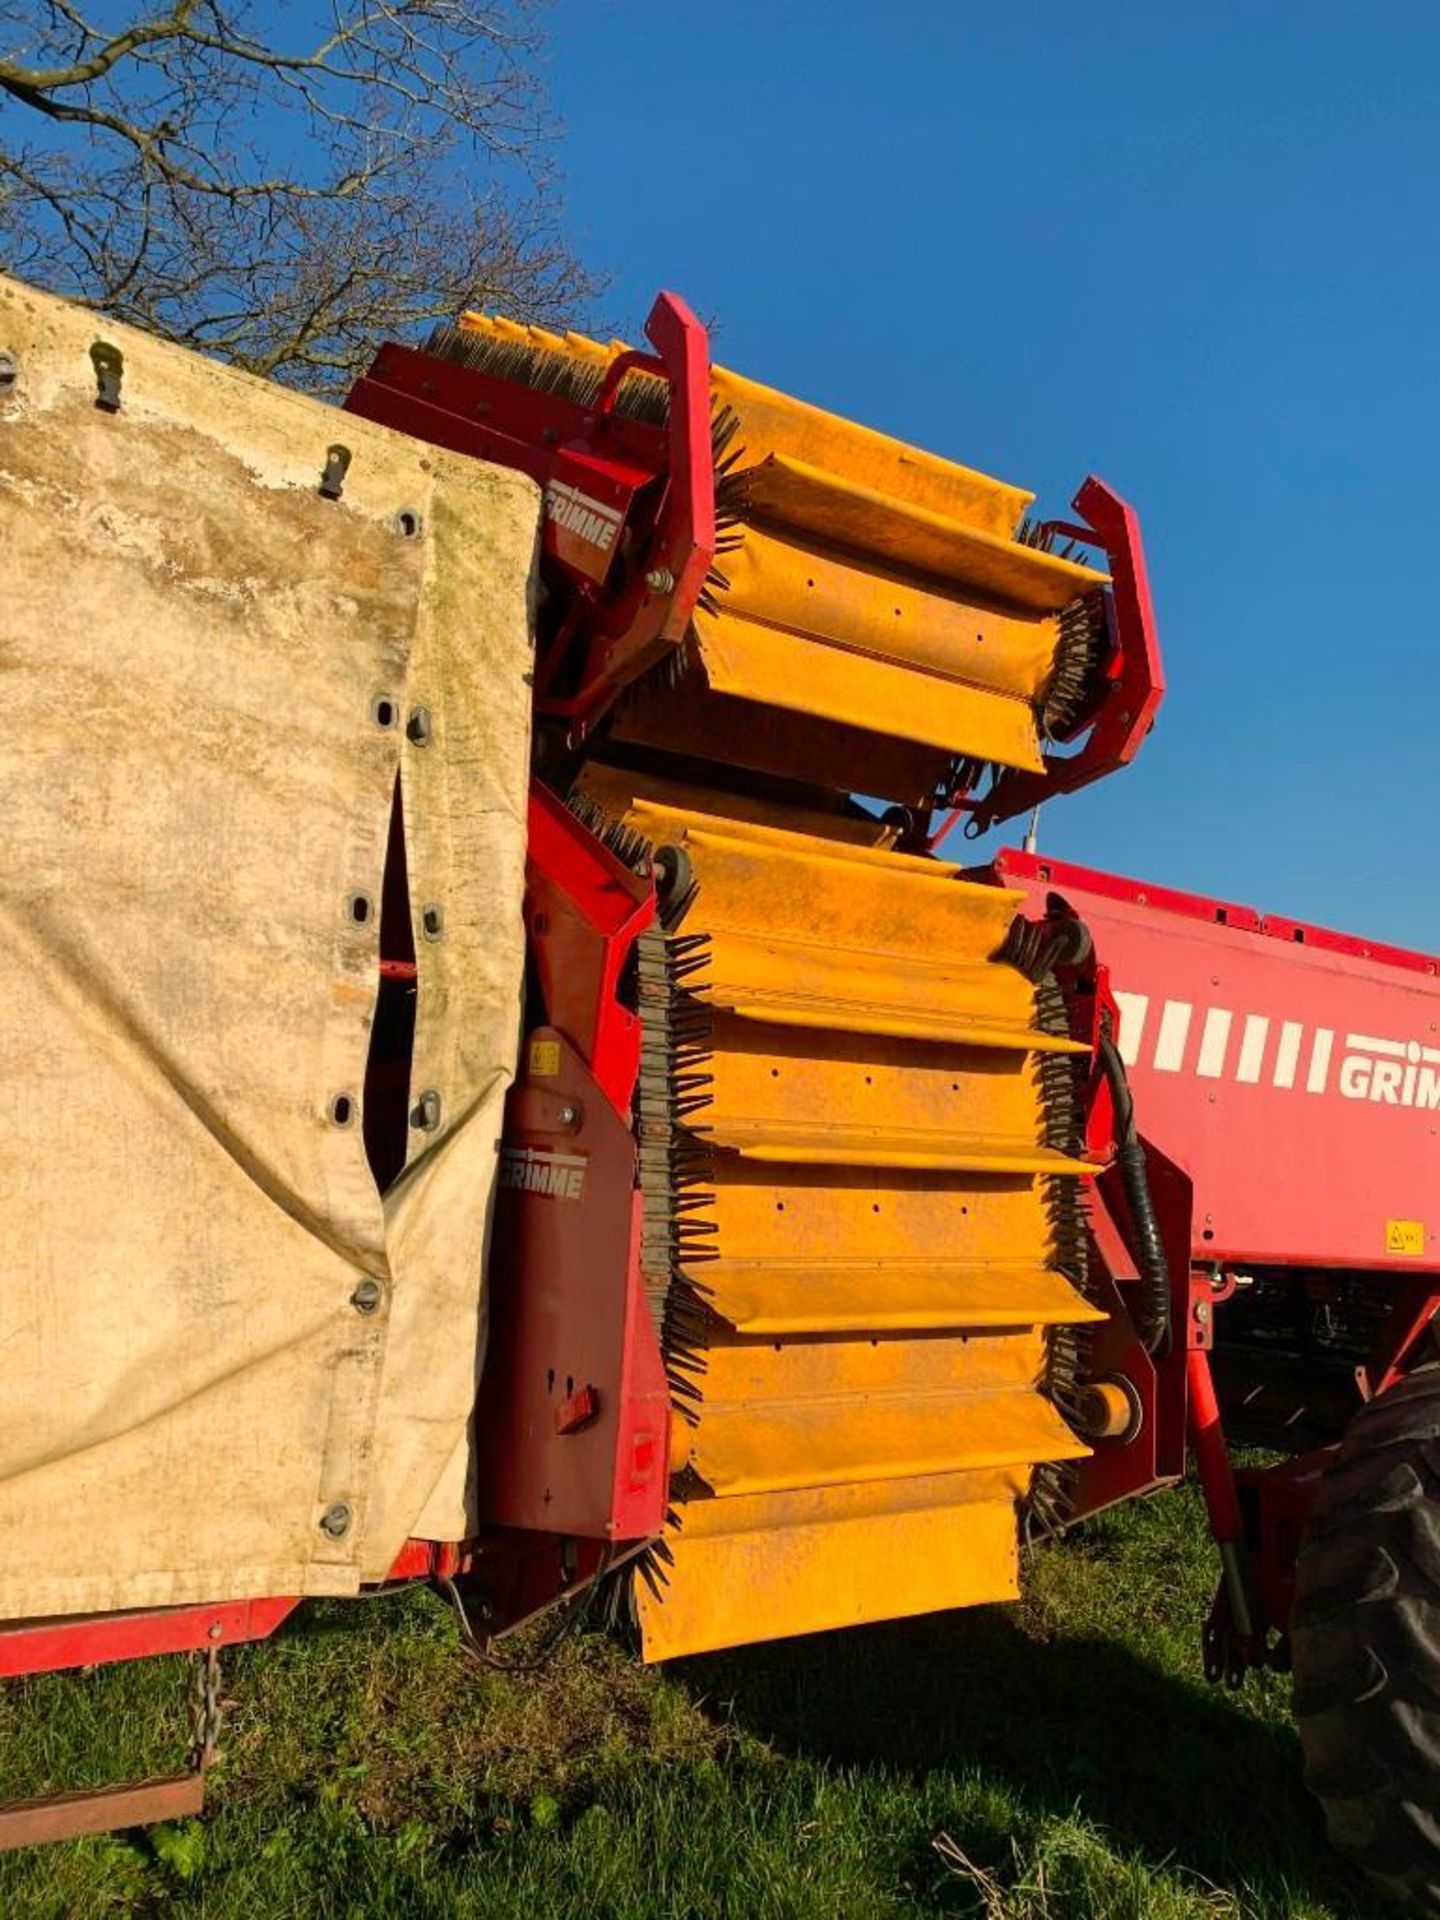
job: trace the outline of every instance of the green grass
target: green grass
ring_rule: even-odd
[[[974,1915],[983,1920],[1370,1920],[1384,1913],[1327,1850],[1320,1818],[1301,1788],[1284,1681],[1267,1675],[1236,1697],[1207,1689],[1198,1669],[1197,1624],[1208,1604],[1213,1569],[1194,1496],[1182,1492],[1126,1510],[1031,1558],[1026,1604],[805,1640],[644,1671],[603,1635],[576,1637],[543,1674],[525,1679],[483,1671],[460,1654],[448,1615],[430,1595],[310,1607],[271,1645],[235,1653],[227,1663],[228,1734],[204,1822],[0,1858],[0,1914],[9,1920],[125,1915],[308,1920],[538,1920],[554,1915],[643,1920],[881,1920],[907,1915]],[[184,1744],[183,1661],[19,1682],[0,1697],[0,1796],[172,1768]]]

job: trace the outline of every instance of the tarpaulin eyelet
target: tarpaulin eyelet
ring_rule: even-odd
[[[432,1132],[438,1129],[441,1123],[442,1105],[440,1093],[434,1089],[426,1089],[419,1095],[410,1117],[412,1127],[421,1131]]]
[[[319,1527],[330,1539],[341,1539],[350,1531],[353,1516],[350,1506],[346,1502],[338,1502],[331,1505],[320,1518]]]
[[[328,1116],[332,1124],[339,1128],[345,1128],[351,1125],[355,1116],[355,1101],[349,1093],[339,1092],[332,1097],[328,1109]]]
[[[384,1290],[380,1282],[371,1277],[366,1277],[357,1284],[350,1297],[350,1303],[355,1310],[364,1315],[369,1315],[375,1312],[381,1304],[384,1296]]]

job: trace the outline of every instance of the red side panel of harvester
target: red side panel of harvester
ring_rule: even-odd
[[[1057,893],[1088,926],[1110,977],[1119,1012],[1119,1039],[1146,1138],[1187,1174],[1194,1188],[1193,1255],[1195,1261],[1394,1271],[1398,1277],[1440,1268],[1440,1197],[1435,1174],[1440,1128],[1440,960],[1032,855],[1006,852],[996,862],[996,877],[1026,890],[1039,904]]]

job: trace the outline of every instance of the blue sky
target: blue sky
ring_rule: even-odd
[[[1092,468],[1138,505],[1146,534],[1170,689],[1155,732],[1132,770],[1047,809],[1040,842],[1047,852],[1429,949],[1440,949],[1440,853],[1431,762],[1440,660],[1434,512],[1440,401],[1440,6],[1283,4],[979,6],[556,0],[548,74],[566,132],[561,146],[571,238],[612,277],[612,315],[634,328],[658,285],[674,287],[717,324],[716,358],[772,383],[1033,489],[1057,513]]]

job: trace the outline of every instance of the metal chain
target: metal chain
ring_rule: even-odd
[[[220,1653],[218,1647],[212,1646],[193,1654],[190,1700],[191,1744],[187,1762],[192,1771],[204,1773],[217,1754],[222,1720]]]

